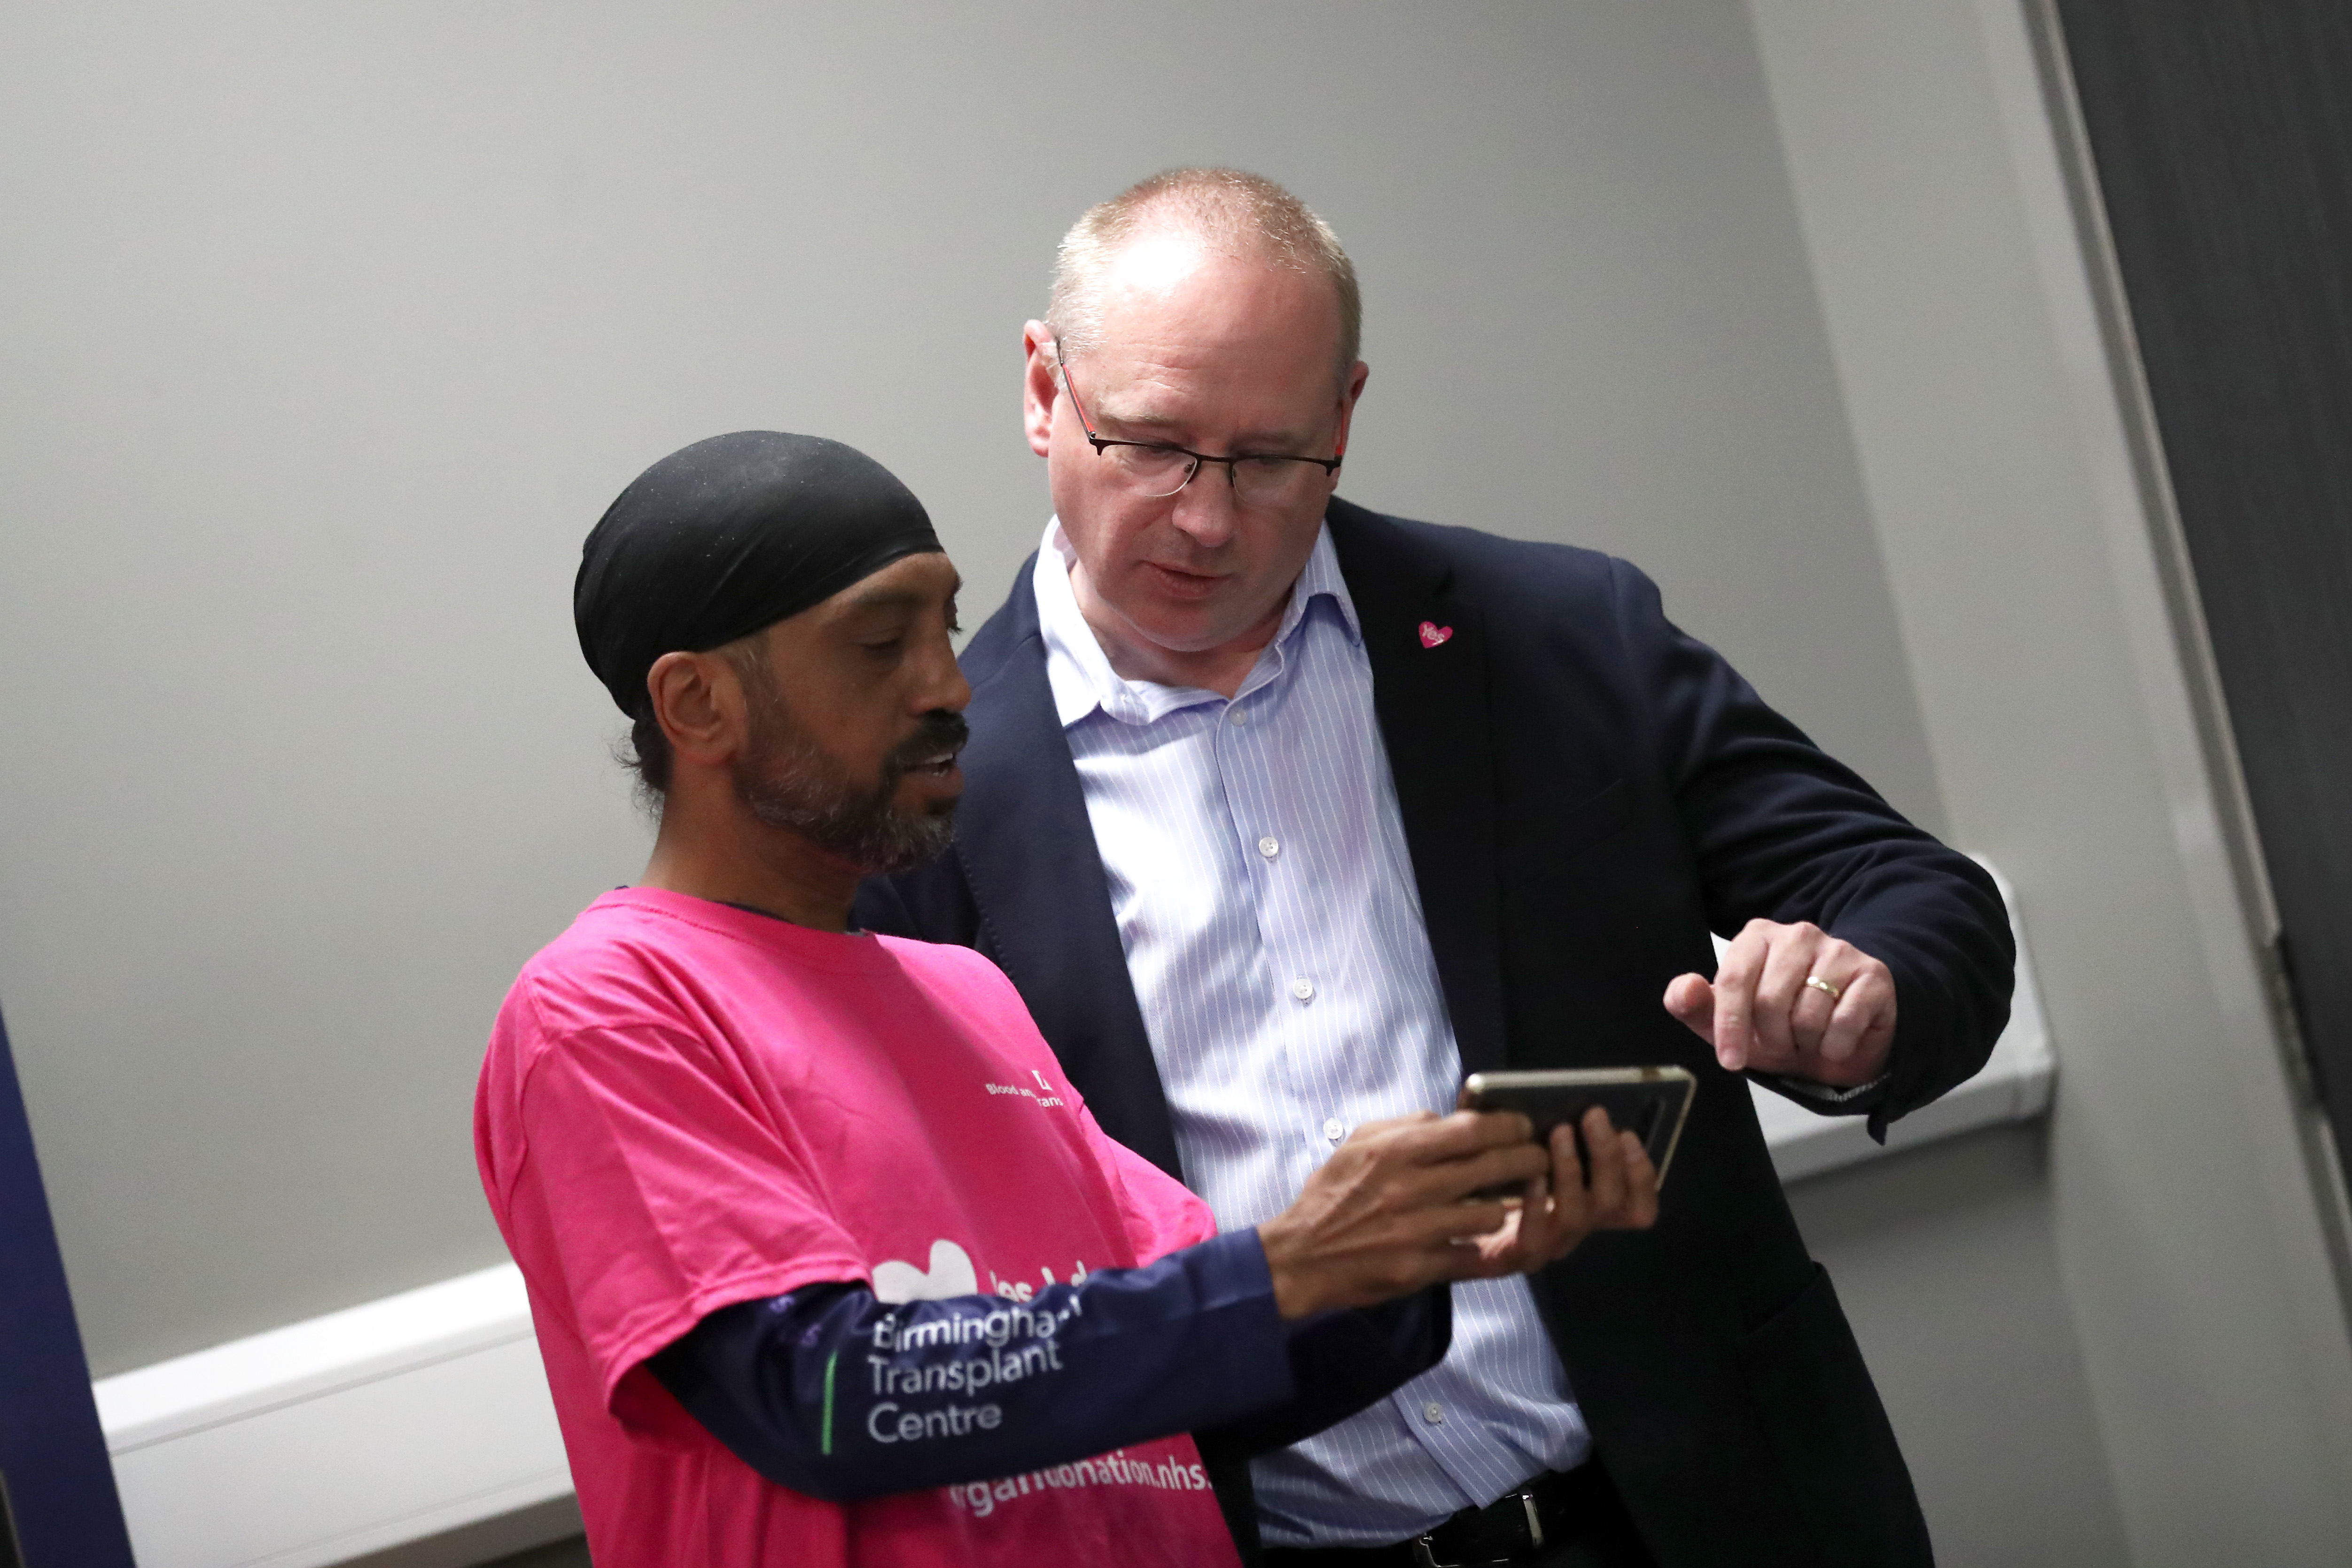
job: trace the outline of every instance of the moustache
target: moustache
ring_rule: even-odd
[[[915,734],[892,750],[886,762],[887,779],[893,783],[908,769],[958,755],[969,741],[969,726],[960,714],[941,709],[923,714]]]

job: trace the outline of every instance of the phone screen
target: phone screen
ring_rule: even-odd
[[[1601,1105],[1616,1129],[1632,1131],[1640,1138],[1663,1183],[1696,1084],[1694,1076],[1679,1067],[1653,1068],[1485,1072],[1473,1075],[1464,1083],[1460,1102],[1465,1108],[1486,1111],[1516,1111],[1529,1117],[1537,1142],[1548,1144],[1553,1130],[1565,1124],[1575,1131],[1580,1160],[1590,1163],[1580,1124],[1587,1111]]]

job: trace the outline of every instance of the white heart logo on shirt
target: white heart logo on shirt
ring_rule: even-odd
[[[890,1260],[873,1266],[872,1287],[875,1299],[888,1305],[915,1301],[943,1300],[980,1293],[976,1272],[970,1256],[955,1242],[942,1239],[932,1243],[928,1273],[905,1260]]]

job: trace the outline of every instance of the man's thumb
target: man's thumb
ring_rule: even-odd
[[[1697,973],[1685,973],[1670,982],[1664,993],[1664,1005],[1668,1012],[1710,1045],[1714,1045],[1714,990],[1708,981]]]

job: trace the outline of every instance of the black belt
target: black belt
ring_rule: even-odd
[[[1474,1568],[1529,1560],[1580,1540],[1597,1522],[1605,1530],[1622,1518],[1622,1505],[1598,1464],[1589,1463],[1569,1472],[1545,1472],[1482,1509],[1465,1509],[1425,1533],[1411,1540],[1375,1547],[1268,1548],[1265,1553],[1265,1568]]]

